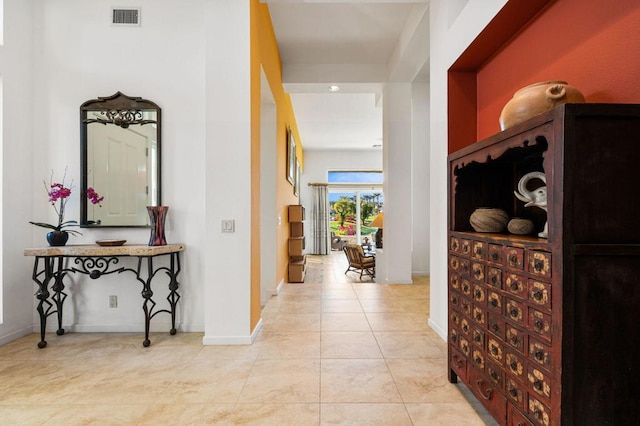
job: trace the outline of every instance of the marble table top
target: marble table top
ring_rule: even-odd
[[[185,250],[185,244],[177,243],[179,244],[169,244],[162,246],[150,246],[142,244],[126,244],[119,246],[100,246],[95,244],[77,245],[69,245],[57,247],[48,246],[37,248],[28,248],[24,250],[24,256],[122,256],[154,256],[163,254],[179,252]]]

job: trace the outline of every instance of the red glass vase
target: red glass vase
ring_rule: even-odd
[[[148,246],[161,246],[167,244],[165,236],[165,225],[166,217],[169,207],[167,206],[147,206],[147,209],[150,219],[151,234]]]

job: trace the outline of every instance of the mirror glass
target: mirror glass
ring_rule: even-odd
[[[99,204],[93,204],[89,198],[83,196],[81,200],[80,225],[84,227],[140,227],[149,226],[149,218],[146,207],[161,205],[160,192],[160,109],[155,103],[139,98],[132,98],[118,92],[112,96],[94,99],[86,102],[81,106],[81,194],[91,193],[91,188],[104,198]]]

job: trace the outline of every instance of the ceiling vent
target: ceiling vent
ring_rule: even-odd
[[[140,26],[141,8],[136,8],[132,9],[112,8],[112,24],[118,26]]]

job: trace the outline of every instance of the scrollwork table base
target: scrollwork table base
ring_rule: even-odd
[[[65,291],[64,279],[66,275],[75,273],[87,275],[92,279],[97,279],[104,275],[127,272],[132,272],[137,280],[142,286],[143,309],[145,317],[145,338],[142,345],[146,347],[150,345],[149,335],[150,321],[156,315],[162,312],[171,314],[171,335],[176,334],[175,321],[177,304],[180,298],[178,291],[179,285],[177,277],[181,270],[179,253],[185,249],[184,244],[170,244],[163,246],[131,245],[108,247],[93,245],[72,245],[60,247],[31,248],[24,250],[24,256],[35,256],[32,278],[39,288],[35,295],[38,302],[36,309],[39,315],[41,340],[38,344],[38,348],[44,348],[47,344],[45,336],[47,318],[51,315],[57,314],[58,325],[57,334],[62,335],[66,332],[62,327],[63,304],[68,295]],[[153,299],[152,280],[161,271],[165,272],[169,279],[169,294],[167,298],[170,309],[155,310],[156,304]],[[118,266],[120,257],[137,257],[137,269]],[[169,256],[169,266],[154,267],[153,260],[159,256]]]

